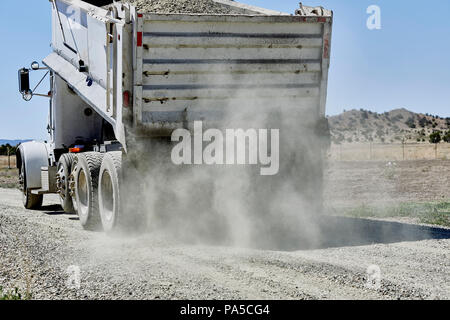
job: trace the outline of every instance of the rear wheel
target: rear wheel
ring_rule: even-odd
[[[33,210],[41,208],[43,203],[43,195],[36,195],[31,193],[31,190],[27,189],[26,178],[26,169],[24,161],[22,159],[21,170],[20,168],[19,178],[19,182],[21,187],[23,204],[26,209]]]
[[[60,197],[60,202],[62,207],[65,212],[70,213],[75,213],[74,205],[73,204],[72,197],[70,193],[70,176],[72,172],[73,163],[75,156],[74,154],[65,154],[60,157],[58,164],[57,171],[57,187],[58,193]]]
[[[122,152],[111,152],[106,154],[103,160],[102,165],[100,170],[98,194],[99,200],[99,211],[104,231],[111,232],[115,230],[119,225],[121,204],[120,206],[120,182],[122,159]]]
[[[100,218],[98,210],[98,181],[100,169],[103,157],[103,154],[92,152],[77,155],[76,163],[76,167],[74,171],[75,192],[75,196],[77,207],[77,211],[82,227],[87,230],[98,230],[100,227]]]

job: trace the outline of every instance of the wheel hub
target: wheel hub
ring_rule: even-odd
[[[57,191],[60,196],[63,200],[66,198],[67,190],[67,180],[64,172],[64,168],[62,166],[58,171],[56,177],[56,183]]]

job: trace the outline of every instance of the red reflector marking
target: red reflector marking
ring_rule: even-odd
[[[322,17],[320,17],[319,19],[318,17],[318,22],[325,23],[326,22],[326,18]]]
[[[143,14],[138,14],[138,17],[141,18],[143,17]]]
[[[138,47],[142,47],[143,41],[143,33],[141,32],[137,32],[137,45]]]
[[[128,108],[130,107],[130,97],[131,95],[129,91],[124,91],[123,94],[123,107]]]

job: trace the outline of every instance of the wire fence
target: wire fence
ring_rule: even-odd
[[[360,144],[332,145],[329,152],[329,156],[332,160],[339,161],[382,161],[435,160],[446,160],[450,159],[450,144],[446,143],[434,144],[380,144],[368,143],[366,144]]]

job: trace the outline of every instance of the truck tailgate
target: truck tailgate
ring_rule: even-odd
[[[161,129],[178,127],[195,120],[213,120],[221,117],[235,106],[245,108],[246,101],[260,107],[279,105],[293,105],[300,110],[316,117],[324,116],[330,51],[332,16],[307,16],[181,15],[145,14],[140,16],[136,35],[137,57],[135,96],[135,120],[138,125],[150,129]]]

